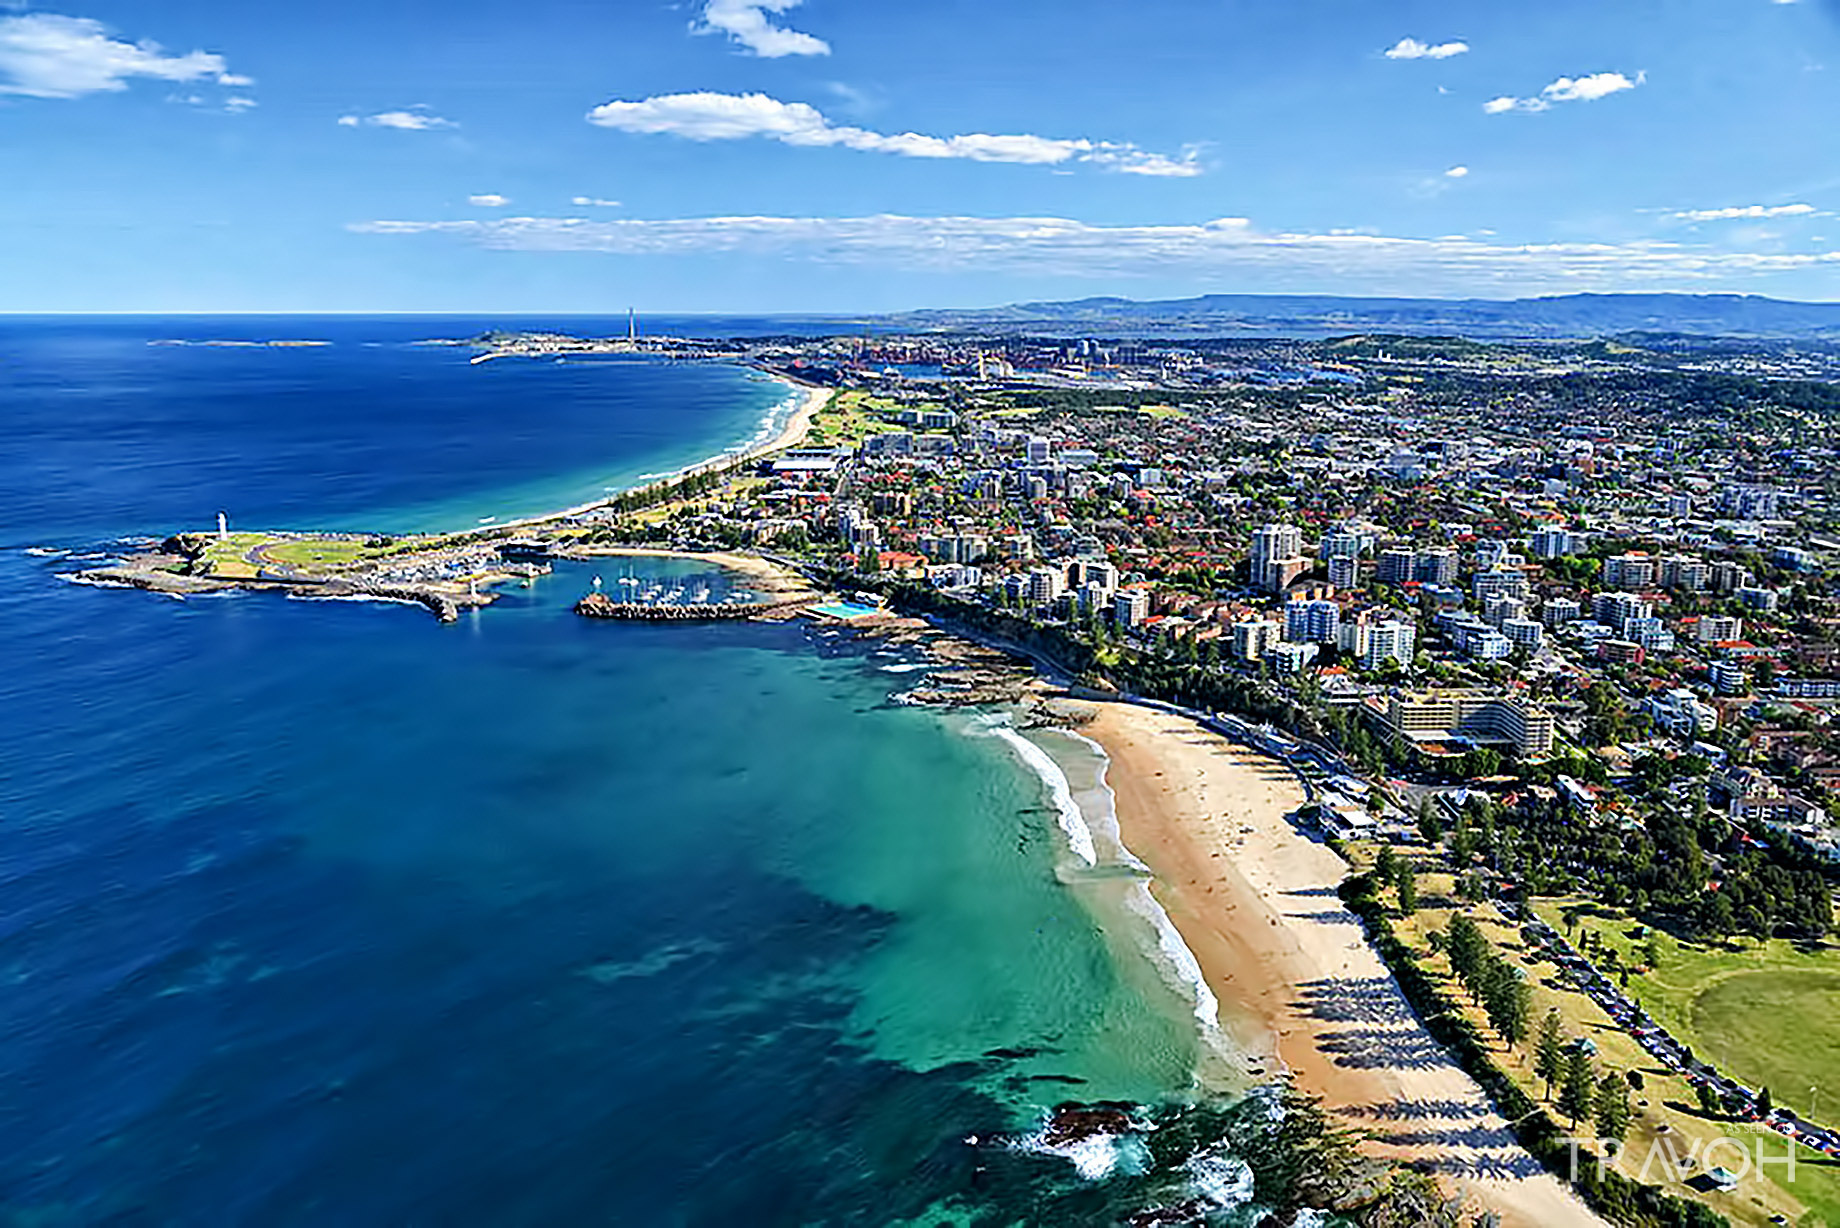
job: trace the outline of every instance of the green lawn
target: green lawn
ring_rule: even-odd
[[[1695,1000],[1692,1013],[1696,1052],[1747,1081],[1750,1086],[1769,1085],[1776,1102],[1831,1121],[1840,1109],[1840,971],[1768,971],[1734,974],[1712,985]],[[1828,1086],[1810,1103],[1810,1090],[1825,1081]]]
[[[313,537],[278,537],[261,533],[231,533],[223,541],[212,541],[200,560],[211,565],[210,575],[226,578],[254,578],[257,568],[249,560],[253,549],[263,547],[264,556],[273,563],[285,564],[311,574],[337,570],[379,557],[386,552],[368,548],[363,538]]]
[[[908,429],[892,424],[880,415],[893,414],[900,406],[856,392],[844,392],[832,398],[814,417],[807,443],[814,446],[857,446],[870,435]]]
[[[255,576],[255,569],[244,560],[248,551],[267,540],[266,535],[258,533],[232,533],[222,540],[214,540],[201,557],[201,562],[210,564],[210,573],[215,576],[231,578],[249,578]]]
[[[1598,932],[1626,963],[1634,962],[1634,950],[1652,937],[1660,960],[1652,972],[1631,976],[1626,992],[1698,1056],[1747,1086],[1770,1086],[1775,1103],[1828,1123],[1840,1117],[1840,951],[1831,946],[1810,953],[1782,940],[1761,943],[1745,940],[1727,946],[1684,942],[1651,929],[1643,940],[1635,939],[1636,923],[1623,914],[1602,910],[1584,915],[1568,938],[1576,947],[1586,931]],[[1840,1227],[1840,1162],[1800,1149],[1796,1181],[1787,1184],[1774,1169],[1771,1178],[1807,1208],[1809,1215],[1800,1222]],[[1578,901],[1539,901],[1535,911],[1563,934],[1562,909]],[[1684,1112],[1694,1103],[1684,1086],[1673,1097]],[[1811,1109],[1809,1090],[1822,1088]]]
[[[1824,1073],[1832,1084],[1830,1107],[1840,1111],[1840,951],[1831,946],[1808,952],[1783,939],[1762,943],[1742,939],[1727,945],[1683,942],[1659,931],[1650,931],[1660,960],[1652,972],[1632,977],[1627,990],[1655,1019],[1693,1048],[1696,1054],[1749,1086],[1770,1085],[1778,1103],[1807,1113],[1808,1089],[1821,1083]],[[1584,916],[1571,939],[1575,946],[1587,930],[1595,931],[1628,962],[1633,961],[1635,923],[1626,916],[1606,913]],[[1563,933],[1560,915],[1564,902],[1541,902],[1537,911]]]
[[[375,557],[379,552],[366,547],[362,539],[306,538],[271,543],[265,552],[268,558],[311,572],[345,567]]]

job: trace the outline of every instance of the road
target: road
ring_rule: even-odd
[[[1803,1122],[1783,1107],[1766,1114],[1759,1107],[1759,1093],[1716,1071],[1711,1065],[1690,1056],[1689,1048],[1660,1026],[1599,969],[1573,948],[1555,929],[1531,914],[1521,919],[1515,906],[1496,901],[1494,906],[1509,923],[1522,925],[1559,965],[1566,976],[1593,1000],[1652,1056],[1668,1068],[1682,1074],[1694,1087],[1710,1086],[1734,1116],[1759,1123],[1818,1152],[1840,1159],[1840,1130]]]

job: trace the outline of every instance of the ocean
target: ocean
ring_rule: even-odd
[[[785,411],[786,387],[734,367],[641,361],[467,363],[467,350],[417,343],[528,320],[0,320],[0,644],[0,1225],[1107,1223],[1184,1157],[1047,1152],[1026,1142],[1056,1102],[1111,1100],[1161,1107],[1236,1093],[1232,1043],[1201,1023],[1213,1008],[1111,825],[1099,754],[1066,735],[1017,736],[1004,714],[947,714],[893,704],[925,662],[849,633],[794,625],[654,627],[588,623],[568,610],[599,569],[572,564],[448,628],[407,606],[236,594],[183,600],[82,586],[61,577],[131,539],[208,526],[222,508],[237,526],[436,530],[551,509],[744,445]],[[702,565],[644,560],[645,576],[697,577]],[[324,340],[298,349],[203,343]]]

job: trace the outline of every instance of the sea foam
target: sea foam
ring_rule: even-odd
[[[1140,1174],[1149,1167],[1150,1157],[1141,1139],[1134,1135],[1098,1134],[1059,1144],[1048,1144],[1045,1130],[1018,1140],[1014,1145],[1019,1150],[1041,1155],[1057,1156],[1070,1162],[1082,1178],[1090,1182],[1103,1181],[1117,1173]]]
[[[993,723],[986,726],[989,734],[1006,742],[1048,785],[1057,815],[1057,822],[1065,833],[1074,854],[1088,867],[1097,865],[1097,856],[1093,835],[1075,798],[1066,774],[1050,755],[1007,724]]]
[[[1204,1032],[1211,1035],[1219,1032],[1219,1001],[1207,982],[1197,959],[1180,934],[1166,910],[1157,902],[1146,884],[1139,883],[1126,898],[1128,907],[1146,921],[1156,934],[1157,946],[1165,967],[1194,999],[1194,1013]]]

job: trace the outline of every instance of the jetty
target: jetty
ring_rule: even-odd
[[[616,601],[604,593],[594,592],[583,597],[574,607],[575,613],[586,618],[614,621],[696,623],[770,620],[783,620],[804,612],[815,598],[808,596],[770,603],[700,604],[665,604]]]

